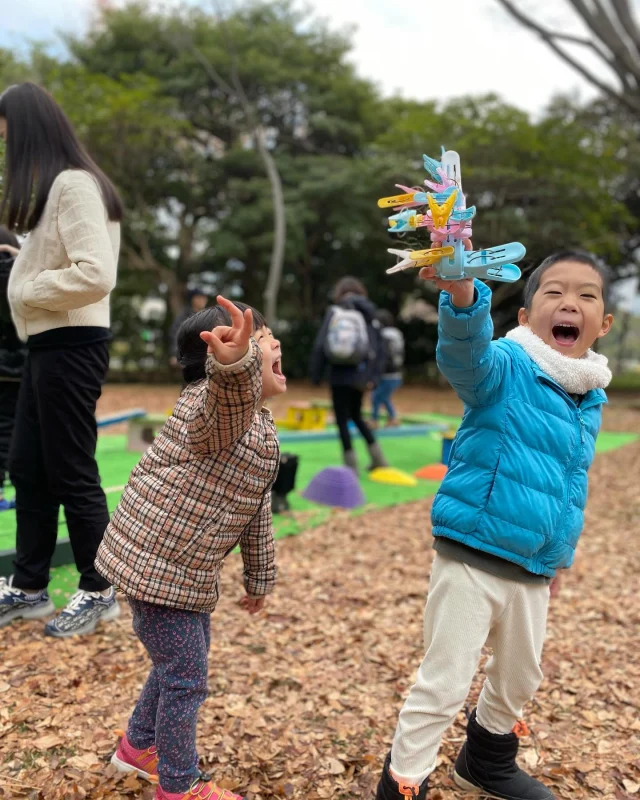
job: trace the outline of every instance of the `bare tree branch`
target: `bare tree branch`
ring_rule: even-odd
[[[595,36],[599,38],[610,51],[620,66],[620,71],[629,70],[636,78],[640,76],[640,62],[631,52],[619,33],[615,28],[605,10],[598,0],[592,0],[594,7],[594,11],[590,10],[584,0],[569,0],[570,3]]]
[[[633,16],[631,10],[628,0],[611,0],[613,6],[616,11],[622,27],[633,43],[638,57],[640,57],[640,29]]]
[[[538,35],[561,59],[567,63],[593,85],[606,95],[621,103],[635,114],[640,113],[640,92],[634,89],[629,80],[615,53],[613,63],[594,43],[593,48],[616,74],[622,85],[622,90],[618,91],[601,80],[569,53],[557,44],[558,40],[575,41],[574,37],[566,38],[570,35],[549,30],[541,25],[522,11],[510,0],[497,0],[501,5],[521,24]],[[582,0],[569,0],[572,4],[577,3],[582,4]],[[585,11],[589,16],[589,11],[585,7]],[[640,69],[640,61],[637,68]],[[605,40],[604,45],[608,46]]]

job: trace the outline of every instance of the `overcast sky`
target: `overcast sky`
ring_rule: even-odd
[[[304,4],[336,29],[352,28],[354,48],[351,58],[360,75],[374,81],[385,94],[399,93],[408,98],[442,100],[463,94],[498,93],[507,101],[537,115],[557,92],[571,93],[584,101],[593,97],[594,89],[531,33],[512,21],[496,0],[313,0],[307,0]],[[90,24],[96,8],[95,0],[0,0],[0,46],[23,50],[29,38],[49,42],[58,50],[62,49],[57,33],[64,31],[83,32]],[[517,0],[521,8],[529,10],[538,21],[570,33],[584,33],[565,0]],[[600,62],[579,48],[580,59],[604,80],[612,79]],[[212,7],[210,0],[186,0],[187,3]],[[176,0],[166,0],[153,5],[176,6]],[[235,0],[219,0],[223,8],[230,8]],[[112,5],[122,5],[124,0],[111,0]],[[640,312],[639,297],[635,302]],[[640,0],[632,1],[640,8]]]
[[[583,100],[594,94],[584,80],[555,56],[532,34],[522,29],[508,17],[496,0],[314,0],[308,0],[306,5],[336,28],[354,27],[354,50],[352,58],[360,74],[376,82],[386,94],[400,92],[405,96],[419,99],[451,97],[462,94],[494,91],[510,102],[535,113],[540,111],[555,92],[577,92]],[[28,37],[60,44],[56,34],[61,30],[80,32],[89,24],[95,8],[95,0],[24,0],[0,0],[0,45],[23,48]],[[535,9],[536,19],[576,32],[581,30],[565,0],[518,0],[522,7]],[[230,0],[222,0],[223,7],[230,7]],[[172,0],[166,0],[165,5],[178,5]],[[113,0],[113,4],[121,5],[121,0]],[[207,0],[199,0],[206,8]],[[607,73],[600,68],[602,78]]]

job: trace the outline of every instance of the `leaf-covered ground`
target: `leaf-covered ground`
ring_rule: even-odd
[[[252,798],[371,798],[394,729],[396,716],[422,655],[421,619],[430,571],[429,500],[351,518],[337,512],[325,526],[279,542],[280,583],[266,614],[251,619],[236,605],[241,593],[240,558],[231,556],[223,577],[223,597],[213,618],[209,697],[200,716],[199,746],[204,764],[222,783]],[[553,602],[544,657],[545,682],[526,715],[534,736],[523,741],[522,763],[551,785],[560,799],[597,797],[619,800],[640,797],[640,550],[638,546],[640,443],[597,457],[593,470],[587,522],[575,566],[565,576],[560,596]],[[104,626],[96,636],[71,642],[42,639],[40,622],[23,623],[3,630],[0,675],[0,797],[28,797],[60,800],[153,797],[152,788],[131,778],[118,780],[107,763],[114,745],[113,730],[124,725],[148,669],[146,655],[131,630],[127,608],[119,621]],[[430,797],[436,800],[459,797],[450,778],[451,763],[464,736],[462,713],[445,738]],[[480,686],[480,672],[469,701],[472,705]]]

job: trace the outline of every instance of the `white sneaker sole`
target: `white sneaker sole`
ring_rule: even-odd
[[[111,763],[120,773],[133,773],[150,782],[156,784],[158,783],[158,779],[157,775],[153,775],[134,767],[126,762],[123,761],[117,757],[117,751],[111,756]]]
[[[486,798],[490,800],[493,798],[496,800],[502,800],[494,795],[488,793],[481,788],[469,782],[463,778],[454,770],[453,775],[453,779],[457,786],[469,793],[481,795],[483,799]]]
[[[3,616],[0,622],[0,627],[7,625],[16,620],[22,619],[26,620],[41,619],[55,613],[55,607],[52,601],[50,599],[47,603],[30,608],[17,609]]]
[[[111,607],[97,618],[91,621],[82,627],[71,631],[61,631],[45,629],[45,634],[57,638],[69,638],[75,636],[94,633],[99,622],[107,622],[112,621],[120,617],[121,613],[120,604],[116,601]]]
[[[470,793],[479,794],[483,793],[482,789],[464,779],[454,770],[453,777],[454,781],[458,787]]]

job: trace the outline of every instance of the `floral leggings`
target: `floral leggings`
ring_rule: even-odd
[[[176,609],[128,598],[133,614],[133,629],[149,654],[153,665],[129,722],[126,738],[134,748],[145,749],[156,744],[159,760],[158,771],[161,788],[170,793],[186,792],[199,775],[198,758],[195,742],[197,713],[207,694],[208,652],[210,641],[210,614]]]

